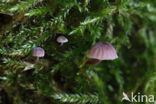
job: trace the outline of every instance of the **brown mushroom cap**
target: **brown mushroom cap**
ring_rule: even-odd
[[[33,48],[32,52],[32,56],[41,57],[42,57],[46,54],[45,53],[44,49],[40,47],[35,47],[37,48]]]
[[[97,42],[97,43],[93,45],[89,53],[88,54],[88,58],[91,58],[101,60],[113,60],[117,58],[118,58],[117,54],[113,46],[107,42]]]

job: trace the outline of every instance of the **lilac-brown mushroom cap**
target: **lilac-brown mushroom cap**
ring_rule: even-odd
[[[68,42],[68,39],[64,36],[60,36],[57,38],[57,42],[60,43],[64,43]]]
[[[89,53],[88,54],[88,58],[91,58],[101,60],[113,60],[117,58],[118,58],[115,48],[110,44],[107,42],[97,42],[97,43],[93,45]]]
[[[45,53],[44,49],[43,49],[39,47],[35,47],[37,48],[33,48],[32,52],[32,56],[41,57],[42,57],[46,54]]]

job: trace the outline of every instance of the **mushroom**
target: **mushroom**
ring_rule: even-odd
[[[90,52],[88,54],[88,58],[97,59],[95,60],[86,62],[86,65],[93,65],[98,63],[102,61],[103,60],[113,60],[117,58],[118,58],[115,48],[109,43],[107,42],[98,42],[92,46]]]
[[[68,42],[68,40],[65,36],[60,36],[57,38],[57,42],[61,44],[61,47],[64,43]]]
[[[39,57],[44,57],[45,53],[44,49],[40,47],[35,47],[37,48],[33,48],[32,52],[32,56],[35,56],[36,58],[35,64],[37,64],[39,60]]]

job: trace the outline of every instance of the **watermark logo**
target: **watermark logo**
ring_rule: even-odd
[[[155,98],[154,95],[141,95],[140,93],[134,94],[133,91],[129,97],[128,96],[124,91],[123,93],[123,97],[121,101],[125,101],[123,100],[127,101],[132,102],[155,102]]]
[[[123,91],[123,96],[122,101],[125,100],[129,101],[130,102],[131,102],[126,93],[124,92]]]

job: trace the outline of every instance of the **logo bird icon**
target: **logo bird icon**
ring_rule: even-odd
[[[131,102],[126,93],[124,92],[123,91],[123,96],[122,101],[125,100],[129,101],[130,102]]]

